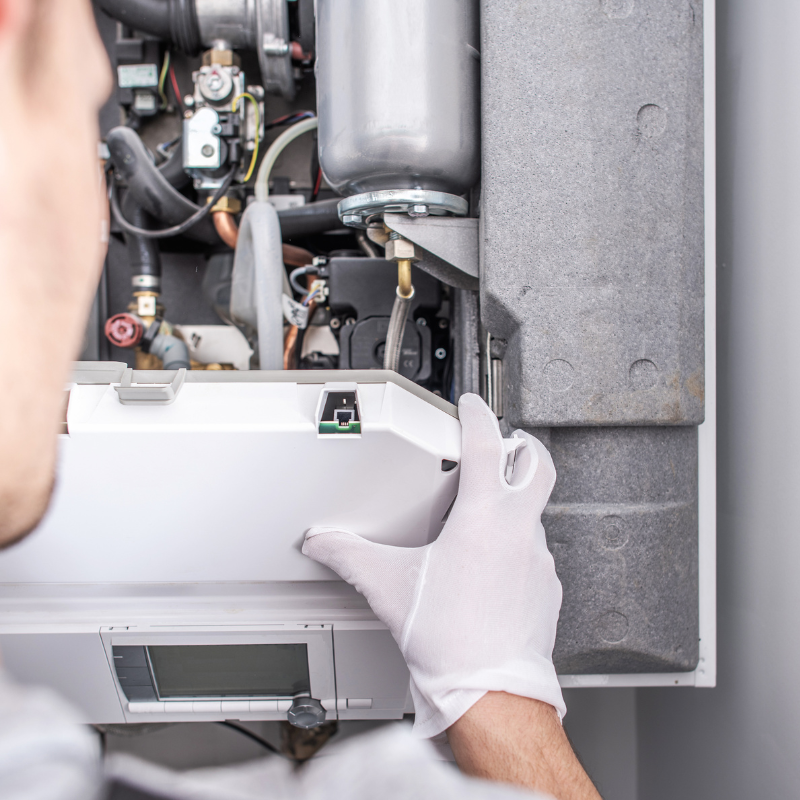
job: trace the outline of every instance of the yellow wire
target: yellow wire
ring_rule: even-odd
[[[162,108],[166,108],[168,102],[166,94],[164,90],[164,86],[169,66],[170,58],[170,51],[166,50],[158,84],[158,90],[162,103]]]
[[[243,182],[247,182],[252,176],[256,163],[258,155],[260,140],[260,115],[258,103],[251,93],[246,92],[240,94],[235,97],[232,103],[232,112],[236,112],[237,103],[240,98],[244,98],[250,101],[253,105],[255,116],[255,135],[254,148],[249,168],[244,178]]]

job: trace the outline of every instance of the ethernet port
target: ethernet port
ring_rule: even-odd
[[[361,434],[361,424],[358,410],[356,393],[352,391],[329,391],[325,399],[318,430],[319,434]]]

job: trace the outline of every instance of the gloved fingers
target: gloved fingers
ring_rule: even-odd
[[[459,416],[462,427],[462,453],[460,485],[459,494],[465,489],[471,492],[482,487],[495,485],[504,479],[507,455],[496,417],[485,402],[477,395],[469,393],[461,396],[459,403]]]
[[[430,545],[422,548],[403,548],[373,543],[353,533],[332,528],[314,527],[307,532],[302,551],[307,556],[331,569],[360,592],[367,600],[375,614],[389,629],[398,641],[406,619],[410,611],[420,572],[429,552]]]
[[[525,431],[515,430],[511,436],[521,438],[524,443],[525,447],[517,447],[513,471],[509,483],[513,488],[533,494],[538,509],[543,510],[555,484],[556,473],[552,458],[546,447],[537,439]]]

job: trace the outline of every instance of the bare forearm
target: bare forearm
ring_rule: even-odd
[[[549,794],[558,800],[600,800],[600,796],[575,755],[553,707],[539,701],[498,692],[490,692],[448,729],[448,738],[459,767],[464,773],[477,777],[514,784]]]

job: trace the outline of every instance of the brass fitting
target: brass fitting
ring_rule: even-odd
[[[419,261],[421,258],[420,248],[412,242],[393,232],[385,243],[386,251],[385,256],[387,260],[394,261],[404,260],[413,261]]]
[[[224,49],[211,49],[204,52],[202,56],[202,66],[209,66],[216,65],[223,66],[241,66],[241,60],[237,54],[230,50]]]
[[[163,309],[158,303],[159,293],[151,291],[139,291],[132,293],[136,303],[129,306],[129,310],[134,312],[148,324],[156,317],[158,311]]]
[[[241,202],[238,198],[225,195],[211,208],[211,213],[223,212],[231,214],[238,214],[241,210],[242,206]]]

